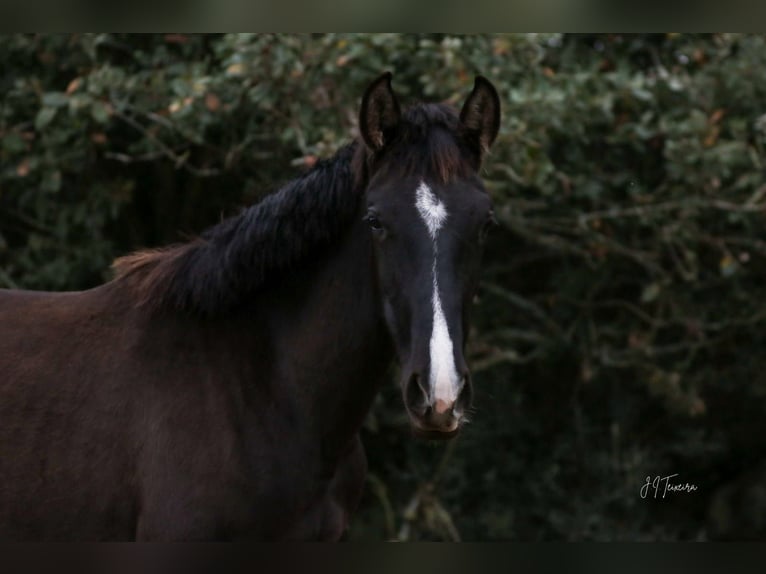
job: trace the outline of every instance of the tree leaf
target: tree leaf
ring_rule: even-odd
[[[35,118],[35,127],[38,131],[42,131],[45,127],[49,125],[54,118],[57,112],[57,109],[52,107],[43,107],[38,113]]]

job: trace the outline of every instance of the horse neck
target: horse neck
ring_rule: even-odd
[[[309,420],[310,426],[322,436],[323,449],[330,452],[341,449],[357,434],[381,384],[385,380],[393,356],[392,345],[383,319],[369,230],[360,215],[333,249],[293,274],[267,294],[261,302],[269,312],[269,323],[275,336],[271,343],[278,368],[274,380],[295,397],[304,397],[309,400],[284,397],[286,401],[304,401],[296,406]]]

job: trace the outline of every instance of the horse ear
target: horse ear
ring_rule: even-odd
[[[473,90],[467,99],[460,113],[460,120],[463,130],[471,141],[477,145],[480,157],[487,152],[498,134],[500,123],[500,102],[497,92],[492,84],[482,76],[476,76]]]
[[[386,72],[373,81],[366,90],[362,100],[359,121],[360,132],[367,146],[374,151],[379,151],[387,143],[386,138],[399,123],[401,114],[399,104],[391,86],[392,73]]]

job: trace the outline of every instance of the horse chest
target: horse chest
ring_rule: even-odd
[[[364,454],[358,437],[353,438],[348,449],[340,456],[330,460],[322,454],[319,442],[283,438],[280,443],[273,443],[262,435],[258,441],[220,457],[212,449],[201,443],[193,460],[200,461],[211,457],[204,466],[185,468],[182,474],[175,464],[159,472],[144,486],[143,511],[137,526],[137,538],[151,540],[238,539],[281,540],[337,540],[345,530],[361,495],[366,469]]]
[[[360,499],[366,473],[366,459],[358,435],[353,440],[349,449],[331,465],[323,464],[321,472],[312,476],[307,482],[305,473],[300,483],[306,496],[304,504],[296,514],[292,524],[279,537],[283,539],[316,540],[338,540],[345,531]]]
[[[264,484],[262,507],[271,515],[269,524],[284,525],[281,529],[270,532],[268,536],[283,539],[318,540],[338,540],[345,530],[360,498],[366,473],[366,461],[359,437],[355,435],[342,455],[330,458],[322,455],[318,446],[304,445],[304,451],[293,450],[276,463],[276,471]],[[259,516],[255,519],[260,523],[263,517]]]

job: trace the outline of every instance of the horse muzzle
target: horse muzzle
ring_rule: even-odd
[[[466,372],[463,377],[455,400],[450,402],[440,399],[433,400],[428,392],[422,385],[422,379],[418,373],[413,373],[409,377],[405,387],[405,403],[414,434],[419,437],[430,439],[450,439],[457,435],[465,420],[465,410],[470,406],[471,396],[471,385],[470,378]]]

